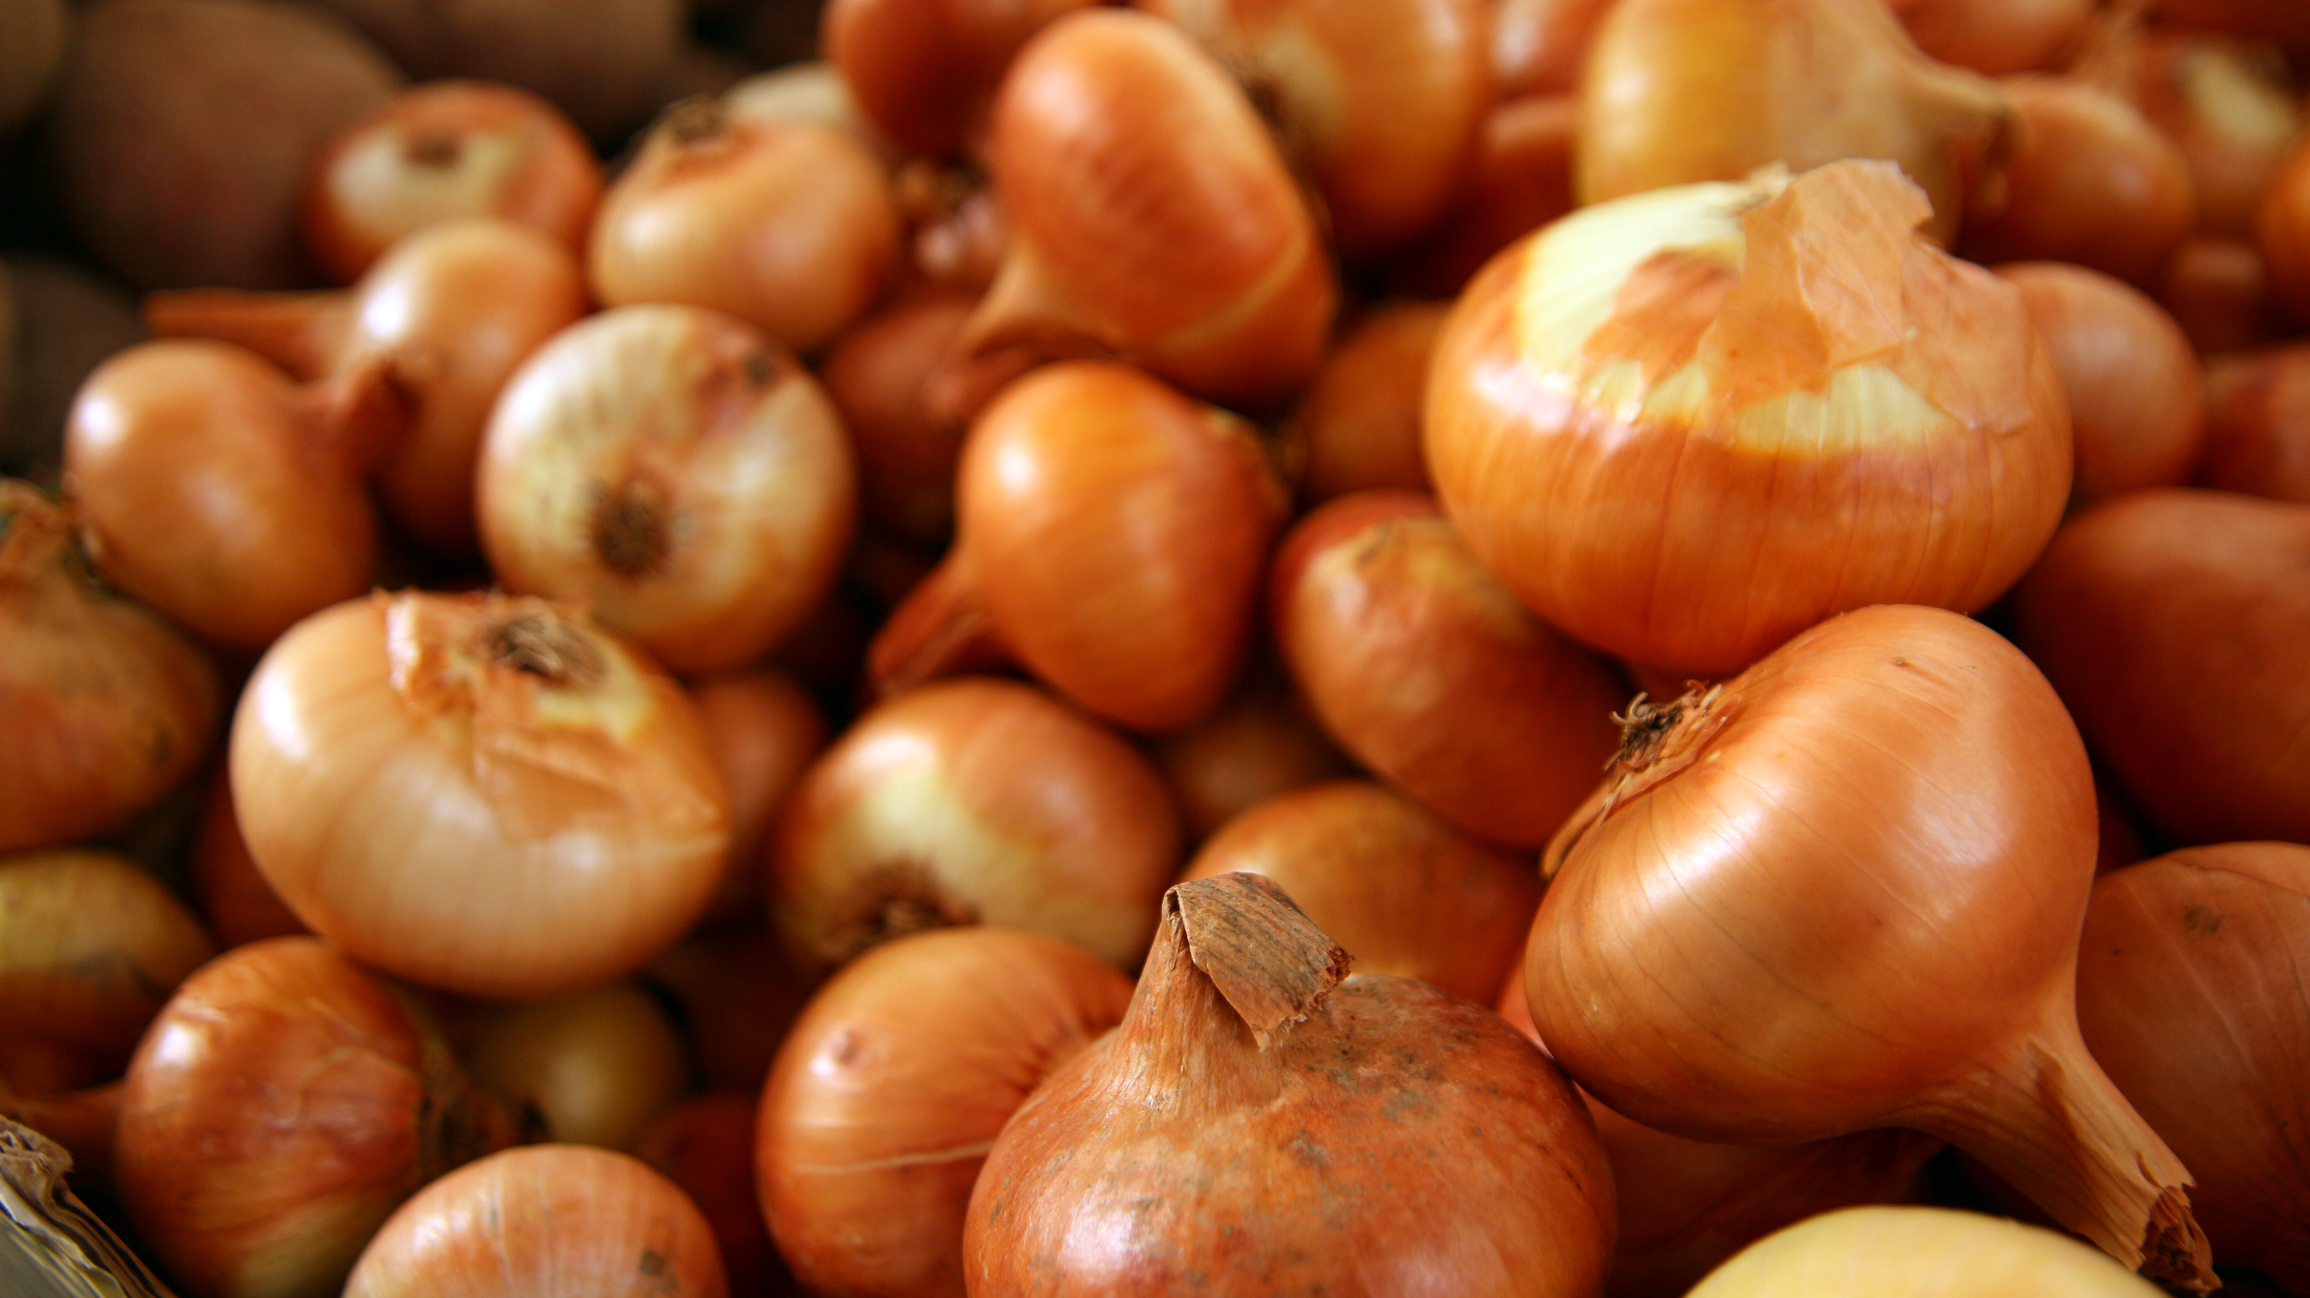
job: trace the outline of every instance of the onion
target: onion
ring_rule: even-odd
[[[2096,882],[2081,949],[2077,1003],[2084,1038],[2113,1080],[2186,1161],[2199,1181],[2193,1203],[2219,1256],[2259,1267],[2291,1291],[2310,1289],[2310,1081],[2305,1078],[2302,1044],[2310,1038],[2310,1004],[2303,1000],[2300,971],[2310,963],[2310,847],[2278,843],[2241,843],[2185,850],[2119,870]]]
[[[2126,100],[2082,81],[2027,74],[2000,83],[2020,117],[2015,145],[2002,170],[1984,180],[1968,198],[1961,252],[1975,261],[2060,260],[2087,266],[2139,285],[2153,284],[2172,252],[2196,225],[2198,208],[2188,166],[2181,152]]]
[[[1878,0],[1620,0],[1599,25],[1581,89],[1582,112],[1576,162],[1576,193],[1584,204],[1696,181],[1735,181],[1774,161],[1801,171],[1855,156],[1892,160],[1923,188],[1931,208],[1927,233],[1946,244],[1957,228],[1969,179],[2004,148],[2014,112],[1996,86],[1976,74],[1936,63],[1919,52]]]
[[[1420,444],[1420,417],[1430,359],[1449,308],[1444,303],[1392,302],[1381,304],[1346,330],[1327,356],[1284,432],[1300,464],[1300,495],[1312,504],[1357,491],[1387,489],[1426,491],[1429,484]]]
[[[429,985],[485,997],[539,997],[583,989],[635,970],[674,942],[709,900],[727,849],[726,793],[694,708],[671,678],[580,616],[533,598],[407,594],[348,601],[298,625],[264,656],[242,697],[230,742],[233,794],[249,849],[270,883],[304,922],[353,957]]]
[[[2216,360],[2207,369],[2208,428],[2206,453],[2198,471],[2198,485],[2310,505],[2310,344],[2298,343]]]
[[[678,1100],[686,1089],[687,1071],[681,1039],[655,999],[627,980],[566,996],[500,1008],[479,1022],[464,1053],[473,1081],[505,1100],[510,1110],[522,1114],[529,1135],[541,1140],[631,1150],[651,1120]]]
[[[2297,320],[2310,320],[2310,134],[2306,134],[2282,159],[2261,198],[2256,216],[2255,237],[2272,287]]]
[[[1190,863],[1183,879],[1201,879],[1240,871],[1265,876],[1296,899],[1310,921],[1352,949],[1361,973],[1421,979],[1466,1000],[1489,1002],[1518,958],[1541,894],[1532,863],[1473,841],[1415,804],[1368,781],[1342,780],[1280,794],[1233,819],[1210,837]]]
[[[531,229],[491,218],[437,222],[397,243],[348,293],[252,294],[210,290],[155,294],[147,299],[146,316],[156,335],[216,338],[250,348],[301,379],[356,379],[366,369],[384,365],[407,408],[405,432],[382,465],[380,483],[386,507],[410,532],[439,553],[462,554],[475,549],[474,467],[493,404],[518,366],[549,338],[587,313],[587,301],[576,263],[553,239]]]
[[[309,931],[274,891],[250,857],[233,808],[229,776],[221,770],[211,785],[189,865],[189,889],[221,946],[231,948],[274,937],[306,935]]]
[[[822,367],[822,379],[849,432],[858,458],[865,520],[905,540],[931,544],[943,541],[953,526],[956,471],[965,425],[930,408],[927,386],[972,311],[971,300],[941,294],[902,302],[856,326],[833,344]]]
[[[1469,176],[1443,219],[1387,267],[1386,281],[1394,290],[1441,298],[1456,297],[1483,263],[1515,240],[1573,210],[1573,152],[1578,130],[1578,99],[1569,96],[1512,100],[1497,106],[1487,118]]]
[[[978,142],[997,84],[1018,51],[1035,33],[1055,18],[1094,2],[1091,0],[831,0],[825,5],[819,37],[827,57],[869,121],[909,153],[953,155]]]
[[[2003,76],[2051,67],[2086,34],[2098,0],[1893,0],[1891,7],[1919,48],[1931,58],[1994,76]]]
[[[70,1172],[73,1187],[85,1194],[93,1189],[107,1197],[113,1197],[115,1136],[125,1081],[51,1097],[27,1097],[10,1094],[5,1084],[0,1084],[0,1117],[30,1128],[64,1148],[71,1158]]]
[[[1830,613],[1888,600],[1980,609],[2016,580],[2049,538],[2070,490],[2071,437],[2058,377],[2030,328],[2017,290],[1917,238],[1924,197],[1887,164],[1845,161],[1781,182],[1689,186],[1583,210],[1502,253],[1462,297],[1439,345],[1428,400],[1425,449],[1441,502],[1478,557],[1542,619],[1610,653],[1677,673],[1736,670]]]
[[[1110,732],[1028,686],[988,678],[932,684],[895,697],[862,716],[810,769],[788,808],[769,861],[771,918],[797,968],[820,974],[881,941],[925,928],[981,923],[1033,931],[1079,943],[1119,967],[1135,966],[1155,925],[1155,904],[1179,865],[1179,827],[1166,790],[1145,759]]]
[[[1275,641],[1312,712],[1348,753],[1463,830],[1519,848],[1541,846],[1594,786],[1615,745],[1611,714],[1626,693],[1608,667],[1526,612],[1482,565],[1426,495],[1377,492],[1346,496],[1309,514],[1284,541],[1269,579]]]
[[[810,352],[862,313],[890,279],[899,255],[900,228],[890,182],[880,161],[854,133],[811,121],[743,119],[711,99],[686,101],[668,112],[643,142],[640,153],[607,192],[596,218],[587,262],[590,283],[603,304],[674,303],[722,310],[757,327],[797,351]]]
[[[814,997],[783,1048],[762,1097],[756,1149],[759,1198],[782,1253],[807,1288],[865,1298],[961,1298],[965,1290],[962,1251],[964,1217],[985,1155],[1010,1116],[1043,1080],[1120,1020],[1132,994],[1129,980],[1082,947],[1036,934],[972,929],[916,934],[882,945],[843,969]]]
[[[736,319],[696,307],[648,306],[607,311],[567,329],[531,356],[510,380],[492,416],[478,467],[477,503],[483,546],[499,579],[511,590],[588,599],[603,625],[631,637],[676,671],[710,670],[747,664],[774,647],[828,593],[850,537],[856,497],[854,460],[836,410],[814,378],[774,339]]]
[[[710,920],[731,920],[759,915],[761,906],[761,863],[768,840],[809,763],[828,745],[828,726],[816,703],[789,676],[772,668],[709,677],[692,683],[690,692],[730,796],[730,846],[720,882],[707,914]]]
[[[2263,839],[2310,842],[2310,749],[2299,740],[2310,728],[2310,695],[2298,666],[2310,652],[2310,592],[2297,575],[2310,560],[2310,507],[2208,491],[2160,490],[2123,496],[2081,516],[2065,527],[2015,596],[2015,638],[2051,679],[2088,741],[2165,842],[2178,845]]]
[[[2154,1298],[2160,1291],[2077,1242],[2041,1228],[1971,1213],[1932,1207],[1857,1207],[1816,1217],[1755,1244],[1710,1275],[1688,1298],[1765,1298],[1769,1295],[1834,1293],[1852,1298],[1965,1298],[1984,1293],[2032,1294],[2047,1298]]]
[[[284,937],[224,953],[185,981],[147,1033],[130,1065],[118,1129],[116,1176],[122,1201],[144,1242],[189,1292],[206,1295],[333,1294],[372,1234],[402,1200],[456,1165],[508,1142],[512,1128],[493,1100],[470,1088],[434,1031],[403,1002],[317,939]]]
[[[2300,130],[2301,119],[2288,85],[2285,64],[2275,50],[2205,32],[2158,30],[2139,40],[2136,79],[2137,102],[2147,119],[2177,145],[2189,168],[2198,201],[2198,230],[2251,238],[2257,205]]]
[[[1391,250],[1441,216],[1466,171],[1493,101],[1490,0],[1137,0],[1138,7],[1176,22],[1238,76],[1275,119],[1278,133],[1323,199],[1332,243],[1343,257],[1360,260]]]
[[[598,142],[618,144],[660,101],[655,97],[681,42],[682,0],[591,0],[575,14],[557,0],[321,0],[321,5],[350,19],[414,76],[424,80],[460,77],[511,84],[537,93],[554,102]]]
[[[221,704],[218,677],[208,658],[153,613],[99,584],[74,536],[77,511],[19,480],[0,478],[0,714],[7,718],[7,742],[0,745],[0,851],[65,842],[108,831],[157,802],[204,761],[215,737]]]
[[[2236,351],[2270,342],[2290,331],[2283,303],[2278,299],[2260,252],[2251,241],[2195,236],[2185,241],[2168,261],[2158,298],[2201,354]]]
[[[73,12],[63,0],[8,0],[0,5],[0,139],[11,135],[40,104],[56,74],[66,47]]]
[[[1323,781],[1353,775],[1354,766],[1323,733],[1296,698],[1282,670],[1264,659],[1256,661],[1228,700],[1203,720],[1156,740],[1153,754],[1182,816],[1190,840],[1201,840],[1230,818],[1277,795]]]
[[[961,361],[1016,366],[1005,350],[1041,357],[1115,355],[1207,399],[1230,404],[1271,404],[1298,390],[1320,361],[1339,293],[1313,216],[1267,129],[1241,90],[1177,27],[1146,14],[1094,8],[1058,18],[1027,44],[1006,75],[993,110],[987,160],[1011,230],[1001,271],[963,336]]]
[[[1799,635],[1736,679],[1657,709],[1633,708],[1615,771],[1543,857],[1553,879],[1534,924],[1525,967],[1530,1010],[1553,1055],[1598,1099],[1643,1124],[1693,1139],[1752,1142],[1811,1140],[1889,1124],[1921,1129],[1976,1155],[2058,1219],[2128,1265],[2194,1293],[2214,1287],[2205,1240],[2190,1216],[2187,1171],[2094,1065],[2074,1027],[2076,937],[2093,876],[2095,806],[2085,751],[2052,690],[2015,648],[1976,622],[1938,609],[1881,605],[1833,619]]]
[[[701,928],[651,963],[641,976],[654,993],[675,1009],[706,1085],[758,1093],[779,1047],[808,996],[808,985],[787,963],[763,918],[757,916],[750,924]]]
[[[1613,0],[1497,0],[1493,21],[1492,48],[1493,69],[1502,100],[1531,95],[1558,95],[1575,93],[1598,22],[1612,6]]]
[[[1247,649],[1266,550],[1289,505],[1254,428],[1122,365],[1076,361],[1045,367],[1006,388],[972,426],[959,468],[957,540],[939,566],[892,615],[869,649],[869,675],[886,694],[946,672],[1014,659],[1091,712],[1137,729],[1163,732],[1212,712],[1233,681]]]
[[[1821,1212],[1859,1204],[1909,1201],[1917,1193],[1921,1165],[1943,1146],[1941,1141],[1917,1132],[1881,1129],[1795,1145],[1741,1145],[1689,1140],[1647,1127],[1617,1113],[1581,1091],[1611,1165],[1620,1229],[1604,1298],[1679,1298],[1714,1266],[1767,1234]],[[1545,1049],[1532,1022],[1520,963],[1512,968],[1496,1002],[1500,1016]]]
[[[213,945],[192,916],[157,879],[120,856],[104,852],[68,849],[0,856],[0,1088],[40,1097],[91,1086],[118,1078],[146,1027],[180,981],[214,953]]]
[[[75,395],[90,372],[111,355],[145,338],[135,301],[115,284],[74,263],[42,254],[11,251],[0,258],[0,272],[9,281],[5,295],[14,299],[14,408],[0,403],[0,472],[15,472],[38,481],[55,481],[60,471],[68,413]]]
[[[261,288],[292,287],[307,280],[298,203],[308,165],[331,137],[388,98],[400,77],[371,46],[305,6],[257,0],[110,0],[83,8],[47,124],[48,147],[58,161],[64,205],[78,241],[102,265],[142,288],[203,285]]]
[[[392,244],[424,227],[451,219],[490,217],[532,228],[566,248],[573,259],[581,254],[603,186],[602,168],[585,139],[568,119],[543,98],[507,85],[447,80],[404,90],[337,136],[313,164],[304,199],[306,242],[329,275],[341,284],[361,277]]]
[[[753,1092],[724,1090],[700,1095],[665,1113],[645,1130],[634,1150],[637,1157],[683,1190],[708,1221],[733,1292],[742,1295],[783,1295],[795,1288],[770,1236],[755,1190],[756,1096]]]
[[[1236,874],[1182,883],[1165,895],[1162,931],[1120,1028],[1053,1074],[1004,1127],[979,1178],[966,1225],[963,1259],[973,1295],[1027,1293],[1059,1283],[1096,1292],[1447,1293],[1468,1297],[1595,1295],[1612,1251],[1611,1175],[1586,1114],[1564,1075],[1496,1016],[1415,980],[1373,975],[1344,980],[1350,957],[1259,875]]]
[[[131,347],[92,373],[74,404],[66,442],[65,483],[83,511],[91,553],[106,577],[208,640],[233,649],[260,650],[299,619],[366,589],[379,542],[362,478],[409,423],[405,396],[386,362],[371,363],[324,383],[299,387],[254,354],[226,344],[197,340],[165,340]]]
[[[543,1145],[501,1151],[444,1176],[413,1196],[379,1229],[346,1282],[343,1298],[527,1298],[531,1295],[648,1295],[652,1298],[725,1298],[730,1289],[709,1222],[679,1187],[634,1157],[583,1146]]]
[[[900,208],[912,230],[912,261],[908,273],[933,290],[965,295],[975,301],[995,282],[1010,238],[999,197],[983,173],[970,166],[943,166],[921,157],[901,165],[895,180]]]
[[[2062,380],[2075,440],[2072,499],[2088,502],[2136,489],[2185,482],[2195,467],[2206,436],[2205,400],[2199,363],[2180,327],[2151,299],[2121,281],[2082,267],[2056,262],[2028,262],[1997,267],[1997,274],[2020,289],[2024,309]]]
[[[732,86],[721,97],[730,114],[741,118],[772,121],[791,120],[809,121],[850,130],[883,152],[891,148],[865,116],[837,70],[825,62],[805,61],[757,73]]]

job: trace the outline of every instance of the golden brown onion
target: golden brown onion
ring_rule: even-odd
[[[2197,485],[2310,505],[2310,344],[2296,343],[2214,360],[2207,368],[2208,425],[2205,454],[2196,478]]]
[[[636,1156],[685,1191],[708,1221],[734,1293],[741,1295],[785,1295],[794,1286],[769,1234],[755,1188],[756,1111],[759,1099],[754,1091],[718,1090],[697,1096],[666,1112],[645,1131],[635,1149]]]
[[[1198,842],[1231,817],[1288,790],[1355,774],[1354,765],[1324,734],[1295,695],[1283,671],[1263,656],[1252,666],[1229,699],[1205,719],[1156,740],[1153,754],[1178,806],[1189,838]]]
[[[235,947],[269,938],[309,934],[309,930],[280,899],[250,857],[233,808],[229,775],[220,770],[211,786],[189,863],[189,889],[208,925],[222,947]]]
[[[762,1097],[756,1149],[759,1198],[781,1251],[804,1284],[814,1290],[870,1298],[963,1298],[963,1218],[984,1157],[1011,1114],[1043,1080],[1120,1020],[1132,994],[1130,980],[1080,946],[1035,934],[983,928],[914,934],[880,946],[840,971],[813,999],[786,1042]]]
[[[901,303],[855,326],[830,347],[820,374],[828,394],[838,409],[857,454],[864,518],[904,540],[933,544],[944,541],[953,527],[956,471],[965,425],[931,408],[928,384],[974,308],[971,299],[940,294]]]
[[[2310,320],[2310,135],[2305,135],[2282,159],[2261,198],[2255,220],[2255,238],[2274,290],[2297,320]]]
[[[761,862],[768,841],[805,769],[826,746],[830,732],[817,704],[785,672],[766,668],[709,677],[692,682],[689,689],[729,793],[731,838],[724,871],[707,914],[710,920],[735,920],[760,915]]]
[[[787,963],[764,917],[758,914],[750,923],[700,928],[650,964],[640,977],[675,1010],[707,1086],[758,1092],[779,1046],[807,998],[810,984]]]
[[[950,156],[978,143],[997,84],[1021,46],[1046,23],[1095,0],[828,0],[820,23],[824,53],[867,118],[908,152]]]
[[[2169,260],[2157,296],[2201,355],[2242,350],[2276,340],[2291,330],[2284,304],[2279,299],[2257,246],[2250,240],[2196,236],[2185,241]]]
[[[1377,489],[1428,490],[1428,476],[1421,452],[1420,421],[1430,359],[1449,309],[1447,304],[1403,301],[1380,304],[1344,332],[1327,356],[1284,432],[1297,462],[1301,498],[1314,505],[1351,492]]]
[[[2136,73],[2136,99],[2146,118],[2174,141],[2189,167],[2198,201],[2199,231],[2251,238],[2257,206],[2278,166],[2294,144],[2302,123],[2281,57],[2271,48],[2200,31],[2165,29],[2150,32],[2140,42]]]
[[[648,1123],[682,1096],[687,1081],[682,1042],[657,1001],[632,982],[623,980],[567,996],[501,1007],[477,1023],[463,1052],[473,1081],[497,1095],[522,1118],[528,1138],[630,1151]]]
[[[1916,235],[1925,197],[1887,163],[1847,161],[1786,181],[1682,187],[1582,210],[1501,254],[1461,299],[1440,343],[1427,404],[1426,451],[1441,502],[1476,554],[1535,613],[1578,638],[1622,657],[1692,674],[1734,670],[1836,611],[1892,600],[1980,609],[2020,576],[2051,534],[2070,490],[2071,435],[2058,377],[2030,328],[2017,291],[1983,270],[1948,257]]]
[[[1385,268],[1386,281],[1394,291],[1444,298],[1455,297],[1485,262],[1516,239],[1573,210],[1572,161],[1580,110],[1576,96],[1511,100],[1496,107],[1488,117],[1467,179],[1442,220]]]
[[[1935,59],[1996,77],[2051,67],[2085,35],[2098,0],[1892,0],[1891,8],[1921,51]]]

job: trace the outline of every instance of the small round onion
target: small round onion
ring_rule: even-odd
[[[524,999],[580,990],[633,971],[676,941],[709,900],[727,851],[727,794],[693,706],[678,685],[639,654],[577,615],[534,598],[405,594],[348,601],[297,625],[265,654],[242,697],[230,741],[233,795],[251,855],[298,918],[352,956],[425,984],[481,996]]]
[[[2176,144],[2189,167],[2198,201],[2197,230],[2213,234],[2252,237],[2257,206],[2279,164],[2294,144],[2302,124],[2281,60],[2272,49],[2202,31],[2164,29],[2151,32],[2140,42],[2138,100],[2146,118]]]
[[[189,888],[210,928],[222,946],[231,948],[270,938],[309,934],[307,928],[276,894],[248,853],[233,806],[229,775],[221,770],[214,779],[196,836],[189,868]]]
[[[1542,892],[1534,863],[1476,842],[1413,803],[1369,781],[1334,781],[1279,795],[1241,814],[1214,833],[1190,862],[1183,879],[1200,879],[1240,871],[1266,876],[1287,892],[1314,923],[1353,953],[1358,973],[1417,978],[1479,1004],[1491,1000],[1520,955]]]
[[[2083,35],[2096,10],[2097,0],[1892,0],[1891,8],[1922,52],[1935,59],[1997,77],[2051,67]]]
[[[1156,740],[1153,755],[1177,803],[1190,840],[1201,840],[1233,816],[1284,792],[1356,773],[1352,762],[1326,737],[1296,696],[1281,668],[1264,657],[1256,662],[1230,698],[1205,719]]]
[[[1764,1298],[1835,1293],[1843,1298],[1968,1298],[1987,1293],[2035,1295],[2039,1298],[2156,1298],[2162,1291],[2081,1243],[2048,1229],[1940,1207],[1852,1207],[1816,1217],[1763,1239],[1723,1265],[1689,1293],[1688,1298]]]
[[[761,861],[768,841],[804,771],[829,742],[828,726],[817,704],[789,676],[772,668],[707,677],[693,682],[689,689],[729,793],[731,838],[727,862],[706,917],[710,922],[753,918],[761,913]]]
[[[900,304],[855,326],[831,346],[822,368],[822,380],[852,438],[859,464],[864,515],[868,521],[903,539],[928,544],[943,542],[952,530],[955,508],[955,479],[965,426],[930,407],[929,384],[974,308],[969,298],[936,294]]]
[[[769,860],[771,916],[796,966],[818,974],[889,938],[925,928],[978,923],[1029,930],[1079,943],[1119,967],[1135,966],[1154,927],[1156,902],[1178,867],[1180,830],[1167,791],[1144,757],[1104,728],[1026,685],[993,679],[964,679],[931,684],[897,696],[864,715],[813,765],[790,804]]]
[[[501,1151],[435,1180],[401,1206],[371,1240],[345,1284],[342,1298],[627,1298],[726,1298],[730,1289],[710,1224],[680,1187],[632,1156],[583,1146],[539,1145]]]
[[[790,1294],[795,1287],[771,1237],[757,1197],[755,1166],[757,1095],[753,1089],[713,1091],[693,1098],[665,1113],[647,1128],[635,1146],[635,1155],[682,1189],[695,1202],[710,1226],[734,1294],[759,1298]]]
[[[759,1198],[782,1253],[809,1289],[867,1298],[961,1298],[963,1220],[984,1157],[1008,1118],[1041,1082],[1120,1020],[1131,997],[1131,981],[1082,947],[1039,935],[990,928],[915,934],[880,946],[838,972],[814,997],[782,1049],[761,1101],[756,1150]]]
[[[576,127],[546,100],[516,87],[472,81],[443,81],[405,89],[338,135],[314,163],[304,199],[306,242],[326,271],[340,284],[355,281],[393,244],[429,224],[461,218],[490,217],[533,228],[566,248],[574,259],[581,254],[604,183],[601,165]]]
[[[2155,301],[2121,281],[2086,268],[2059,262],[2026,262],[1996,267],[1996,273],[2020,290],[2024,309],[2060,376],[2069,406],[2074,443],[2073,500],[2089,502],[2131,490],[2186,482],[2196,466],[2206,434],[2204,380],[2188,337]]]
[[[2199,236],[2185,241],[2169,260],[2157,296],[2202,356],[2241,350],[2274,341],[2292,330],[2284,303],[2278,297],[2259,249],[2250,240]]]
[[[757,1093],[790,1026],[808,997],[809,984],[787,963],[763,916],[757,914],[751,923],[701,928],[651,963],[640,977],[676,1012],[706,1085]]]
[[[680,1038],[657,1001],[628,980],[565,996],[500,1008],[479,1021],[463,1051],[472,1080],[503,1099],[523,1119],[525,1134],[534,1139],[630,1151],[649,1121],[675,1102],[685,1090],[687,1065]]]
[[[1614,0],[1498,0],[1493,19],[1492,52],[1494,73],[1501,99],[1508,100],[1523,96],[1569,94],[1576,90],[1597,25]]]
[[[2216,360],[2207,367],[2208,426],[2206,452],[2197,477],[2198,485],[2310,505],[2310,344],[2297,343]]]
[[[838,413],[818,383],[779,342],[741,321],[697,306],[642,306],[605,311],[564,330],[520,365],[497,403],[481,448],[476,501],[483,547],[498,578],[511,590],[587,600],[601,624],[631,638],[675,671],[740,667],[770,651],[829,592],[851,535],[856,504],[855,462]]]
[[[1298,463],[1301,499],[1316,505],[1354,491],[1388,489],[1423,492],[1430,486],[1421,451],[1421,412],[1430,360],[1449,309],[1444,303],[1392,302],[1380,305],[1349,327],[1331,349],[1283,433]]]

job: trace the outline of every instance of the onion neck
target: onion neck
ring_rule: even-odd
[[[1977,1157],[2065,1226],[2148,1278],[2190,1293],[2205,1294],[2220,1285],[2211,1268],[2209,1243],[2192,1214],[2187,1192],[2194,1179],[2088,1054],[2065,1003],[2057,1025],[2027,1035],[2006,1060],[1985,1066],[1909,1117],[1904,1123],[1942,1137]]]
[[[364,478],[393,457],[415,428],[421,407],[421,395],[396,361],[383,355],[370,357],[347,369],[295,391],[291,399],[291,418],[297,430],[300,449],[313,469],[323,474],[353,479]]]
[[[1285,1081],[1265,1052],[1318,1010],[1328,993],[1347,976],[1351,957],[1303,914],[1275,884],[1259,874],[1233,873],[1176,885],[1164,897],[1162,925],[1114,1045],[1134,1073],[1135,1090],[1153,1100],[1211,1108],[1239,1106],[1273,1096]]]
[[[72,1157],[76,1184],[110,1186],[117,1129],[126,1083],[122,1081],[54,1096],[33,1097],[16,1095],[0,1078],[0,1115],[36,1130],[65,1149]]]
[[[1009,664],[1014,658],[977,593],[960,545],[907,593],[868,648],[868,677],[878,697],[887,697],[945,675],[995,669]]]
[[[205,338],[230,343],[257,353],[303,383],[317,379],[333,370],[354,318],[354,293],[350,290],[286,293],[204,289],[153,293],[147,297],[144,308],[146,324],[155,337]]]

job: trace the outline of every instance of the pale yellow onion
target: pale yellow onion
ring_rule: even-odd
[[[1977,1214],[1936,1207],[1869,1206],[1828,1213],[1769,1236],[1722,1265],[1691,1292],[1688,1298],[1791,1298],[1795,1295],[1835,1295],[1839,1298],[1975,1298],[1988,1294],[2030,1295],[2034,1298],[2156,1298],[2162,1291],[2090,1247],[2050,1230]]]
[[[233,795],[249,850],[270,883],[302,920],[354,958],[429,985],[488,997],[537,997],[578,990],[633,971],[673,943],[709,901],[727,848],[726,793],[693,707],[678,685],[639,653],[581,618],[534,598],[407,594],[346,601],[296,626],[267,652],[243,694],[230,743]]]
[[[571,995],[497,1008],[477,1024],[463,1053],[472,1079],[522,1116],[532,1138],[630,1151],[648,1122],[682,1096],[688,1077],[682,1042],[659,1002],[631,981],[623,980]]]

